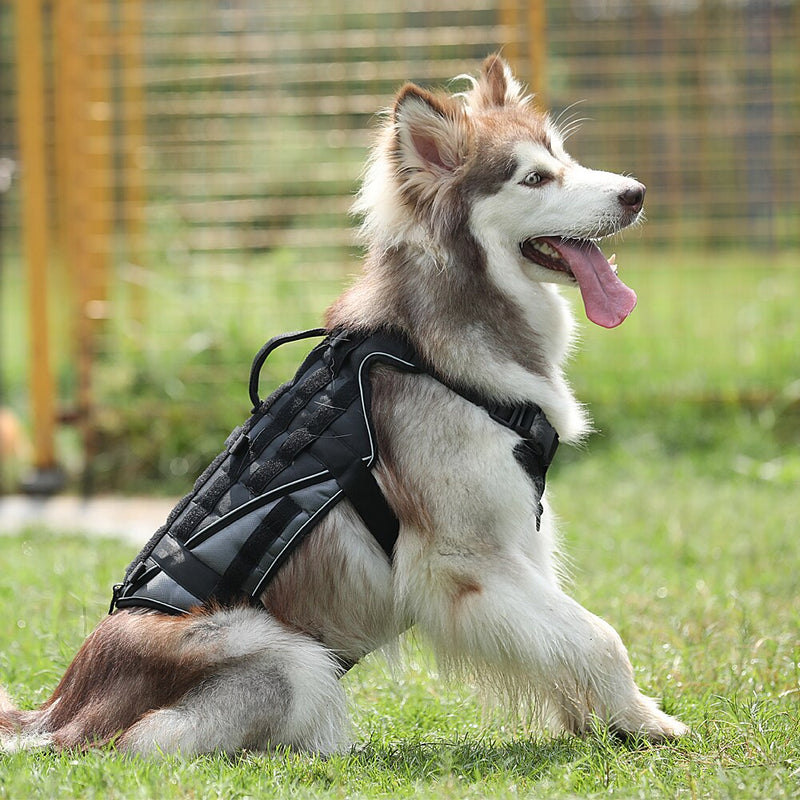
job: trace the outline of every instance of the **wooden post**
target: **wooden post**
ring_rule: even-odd
[[[17,31],[17,76],[19,143],[22,171],[22,237],[28,287],[28,303],[30,344],[29,363],[31,410],[34,449],[33,460],[34,474],[24,483],[29,491],[49,493],[61,487],[62,479],[55,458],[56,397],[49,338],[48,291],[48,255],[49,251],[47,201],[45,125],[45,92],[43,50],[43,13],[41,0],[16,0]]]

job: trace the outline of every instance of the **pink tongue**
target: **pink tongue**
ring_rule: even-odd
[[[579,285],[587,316],[593,322],[605,328],[612,328],[621,324],[628,316],[636,305],[637,299],[635,292],[622,282],[597,246],[587,241],[575,241],[563,239],[548,239],[550,243],[561,255],[568,264]]]

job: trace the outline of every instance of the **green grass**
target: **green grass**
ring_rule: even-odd
[[[571,370],[579,395],[607,405],[623,400],[631,405],[663,400],[700,402],[745,399],[762,403],[800,379],[800,361],[797,357],[797,344],[800,339],[800,318],[795,307],[800,288],[799,253],[789,251],[766,258],[750,251],[686,252],[627,251],[623,244],[619,248],[620,274],[638,292],[638,306],[621,327],[608,332],[588,323],[582,324],[583,341]],[[582,309],[577,309],[577,319],[585,320]]]
[[[501,710],[484,711],[469,686],[440,684],[425,653],[412,644],[393,674],[379,658],[369,659],[345,678],[352,705],[356,743],[350,752],[326,760],[292,753],[152,762],[128,761],[113,751],[58,755],[34,753],[0,757],[0,797],[194,798],[295,797],[477,798],[490,797],[784,798],[800,796],[800,557],[796,542],[797,480],[775,471],[735,469],[737,462],[758,438],[759,422],[740,420],[728,438],[709,453],[693,444],[681,450],[654,435],[613,436],[576,457],[557,460],[550,485],[572,559],[572,594],[617,627],[629,647],[639,684],[693,727],[692,737],[674,746],[624,746],[600,732],[585,739],[549,738],[512,721]],[[24,536],[0,539],[0,679],[27,708],[46,699],[79,643],[106,609],[109,589],[133,554],[129,545],[28,531]],[[797,458],[790,447],[783,458]]]

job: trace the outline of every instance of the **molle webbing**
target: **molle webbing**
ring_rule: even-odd
[[[110,609],[143,606],[178,614],[203,604],[256,598],[295,547],[340,500],[347,497],[390,560],[400,526],[370,470],[378,455],[370,410],[370,368],[379,363],[404,371],[430,373],[406,339],[387,333],[333,332],[318,329],[274,338],[255,356],[250,381],[253,415],[227,438],[225,450],[217,456],[128,568],[123,583],[115,587]],[[515,453],[541,493],[558,437],[537,405],[495,405],[456,387],[449,388],[486,409],[492,418],[522,437]],[[282,343],[321,334],[328,337],[309,354],[293,378],[262,402],[258,395],[259,372],[269,352]]]

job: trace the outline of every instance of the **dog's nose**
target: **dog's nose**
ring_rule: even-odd
[[[623,206],[633,212],[638,212],[642,209],[646,187],[642,184],[637,182],[630,185],[629,187],[619,194],[618,199]]]

